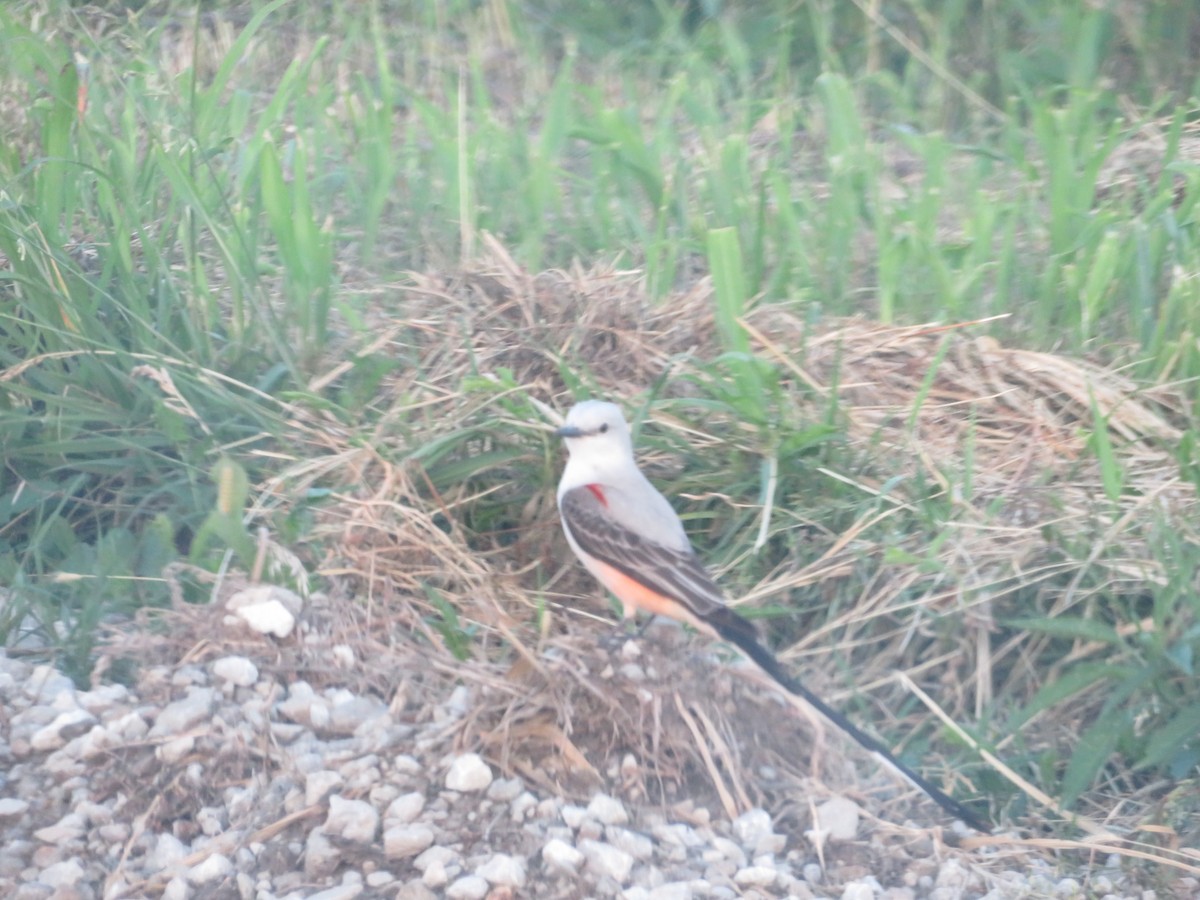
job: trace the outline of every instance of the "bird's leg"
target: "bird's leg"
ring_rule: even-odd
[[[600,640],[601,645],[611,653],[619,652],[629,639],[640,640],[654,618],[653,614],[647,617],[639,627],[636,622],[636,607],[622,607],[622,617],[615,623],[611,632]]]
[[[600,638],[599,642],[602,648],[613,654],[618,653],[630,637],[630,619],[623,618],[616,621],[611,629]]]

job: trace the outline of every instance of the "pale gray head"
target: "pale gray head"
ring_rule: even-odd
[[[572,457],[583,456],[599,460],[607,458],[617,460],[632,458],[632,445],[628,426],[620,408],[612,403],[595,400],[588,400],[577,404],[571,408],[562,427],[556,430],[556,434],[564,439]]]

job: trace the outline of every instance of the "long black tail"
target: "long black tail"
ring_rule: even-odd
[[[735,645],[787,691],[803,699],[868,751],[876,754],[894,767],[944,809],[977,831],[990,834],[991,826],[982,817],[944,792],[899,760],[879,741],[862,731],[843,715],[785,672],[776,657],[759,642],[750,623],[727,607],[723,612],[729,614],[707,620],[721,638]]]

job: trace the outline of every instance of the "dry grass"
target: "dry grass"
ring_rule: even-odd
[[[540,422],[515,421],[496,400],[519,395],[556,410],[571,403],[561,361],[598,378],[590,391],[634,401],[668,366],[717,353],[707,283],[655,306],[645,296],[638,273],[576,270],[529,274],[493,243],[490,261],[461,273],[416,275],[400,301],[380,305],[373,343],[406,360],[370,403],[374,432],[353,434],[316,415],[295,410],[297,463],[263,489],[261,509],[271,509],[317,484],[336,488],[315,532],[331,598],[310,611],[309,641],[281,644],[276,665],[315,684],[350,683],[418,715],[430,692],[456,681],[477,685],[485,697],[452,738],[547,791],[582,799],[602,787],[633,801],[677,807],[681,801],[732,814],[764,804],[798,834],[811,824],[811,798],[844,791],[884,819],[931,822],[934,810],[865,759],[843,758],[840,738],[812,734],[804,715],[780,713],[782,700],[748,667],[716,662],[706,641],[649,642],[636,662],[653,673],[645,681],[627,677],[625,659],[597,646],[596,592],[561,543],[551,494],[559,463]],[[795,641],[784,652],[802,674],[838,670],[824,662],[864,644],[871,652],[857,672],[857,692],[877,695],[880,721],[899,708],[896,669],[925,684],[956,720],[968,719],[988,701],[1000,668],[1025,696],[1038,687],[1039,638],[1029,635],[992,647],[993,612],[1009,594],[1042,582],[1047,612],[1087,600],[1064,559],[1051,560],[1044,534],[1072,532],[1098,547],[1086,565],[1105,568],[1110,581],[1163,578],[1130,525],[1165,511],[1174,518],[1195,509],[1193,488],[1181,483],[1169,449],[1181,400],[1167,388],[1141,394],[1123,375],[1083,361],[1003,347],[965,327],[884,328],[864,321],[830,321],[813,330],[778,309],[763,308],[745,321],[763,352],[789,374],[796,397],[819,417],[836,389],[850,446],[879,461],[878,477],[827,471],[870,496],[892,475],[918,475],[951,500],[954,538],[940,545],[941,577],[899,565],[882,565],[855,607]],[[769,576],[741,601],[750,603],[855,576],[855,560],[874,554],[866,521],[823,547],[811,563]],[[513,445],[526,453],[506,483],[504,462],[456,485],[435,487],[417,452],[452,427],[463,429],[458,453],[467,461]],[[1121,508],[1103,507],[1094,455],[1083,452],[1095,398],[1131,487]],[[196,659],[235,651],[224,637],[196,637],[204,610],[180,609],[187,621],[155,639],[144,630],[134,642],[162,642],[142,659]],[[518,503],[503,527],[485,531],[467,524],[483,501]],[[326,649],[339,642],[373,663],[367,672],[331,668]],[[1135,827],[1153,798],[1127,798],[1107,827]],[[933,625],[949,612],[960,616],[958,649],[939,648]],[[1068,741],[1079,723],[1044,723],[1043,741]],[[921,500],[892,488],[881,516]],[[503,372],[492,392],[464,391],[463,382]],[[973,459],[970,496],[961,492],[967,447]],[[711,435],[675,429],[701,447],[718,440]],[[438,596],[452,605],[459,622],[449,629]],[[1041,850],[1007,842],[1004,858]],[[914,642],[935,650],[915,665]],[[1099,552],[1105,541],[1123,543],[1120,555]],[[447,640],[456,628],[470,635],[464,646]],[[541,464],[546,483],[527,483]]]

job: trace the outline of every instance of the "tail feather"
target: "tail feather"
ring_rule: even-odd
[[[864,748],[880,757],[896,769],[944,809],[977,831],[990,834],[991,826],[981,816],[947,794],[898,759],[879,741],[861,730],[841,713],[829,705],[800,682],[785,672],[780,662],[759,640],[753,624],[727,607],[722,609],[721,614],[708,617],[708,621],[720,638],[736,646],[788,692],[803,699]]]

